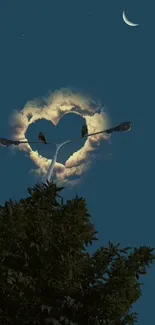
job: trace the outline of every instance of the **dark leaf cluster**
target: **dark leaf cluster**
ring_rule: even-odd
[[[97,237],[97,231],[91,222],[91,218],[88,212],[85,199],[77,197],[64,203],[60,193],[63,188],[58,188],[53,182],[36,186],[28,189],[30,196],[17,202],[9,201],[0,209],[0,324],[13,325],[49,324],[92,325],[133,325],[137,319],[137,315],[131,312],[133,305],[140,297],[142,293],[141,289],[140,276],[146,273],[155,258],[153,249],[149,247],[132,248],[128,247],[122,249],[119,244],[115,245],[109,241],[107,248],[103,246],[92,254],[88,253],[86,247],[93,244]]]

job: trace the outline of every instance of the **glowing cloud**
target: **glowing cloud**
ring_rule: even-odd
[[[80,115],[85,119],[89,133],[101,131],[109,127],[109,121],[107,115],[102,108],[89,98],[78,93],[75,93],[68,89],[61,89],[63,90],[56,91],[44,100],[44,105],[37,100],[32,101],[27,103],[21,111],[15,111],[10,118],[10,123],[13,129],[13,138],[16,140],[28,141],[25,134],[30,125],[40,119],[45,119],[51,121],[55,126],[63,116],[68,113],[75,113]],[[81,176],[89,167],[91,163],[89,157],[90,152],[94,151],[96,146],[98,145],[102,139],[107,139],[110,137],[103,133],[94,136],[88,137],[83,147],[79,150],[71,155],[64,165],[58,162],[55,165],[55,174],[58,181],[63,182],[69,181],[69,178],[74,175]],[[51,163],[51,160],[41,156],[37,150],[34,152],[29,144],[23,144],[18,146],[18,150],[25,151],[38,168],[34,170],[40,177],[45,176]],[[72,181],[76,184],[76,180]]]

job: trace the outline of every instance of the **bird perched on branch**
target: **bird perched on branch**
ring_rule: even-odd
[[[45,137],[43,133],[41,131],[38,136],[38,138],[42,143],[47,144],[46,138]]]
[[[81,137],[83,137],[88,134],[88,130],[87,125],[83,125],[81,131]]]

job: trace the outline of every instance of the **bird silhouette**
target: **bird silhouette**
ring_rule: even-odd
[[[88,130],[87,125],[83,125],[81,131],[81,137],[84,137],[88,132]]]
[[[38,138],[42,143],[47,144],[46,138],[45,137],[43,133],[41,131],[38,136]]]

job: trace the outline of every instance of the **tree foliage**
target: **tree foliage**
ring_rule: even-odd
[[[155,258],[152,247],[141,247],[132,249],[128,247],[121,249],[120,244],[114,245],[110,242],[107,247],[102,246],[96,252],[91,254],[87,252],[87,246],[92,244],[97,238],[97,231],[91,222],[91,218],[88,212],[85,199],[77,197],[64,203],[59,192],[64,188],[58,188],[53,182],[46,185],[40,185],[28,189],[30,196],[17,202],[9,201],[0,207],[0,324],[15,325],[45,324],[96,325],[100,324],[109,325],[131,325],[135,323],[137,316],[132,311],[132,307],[142,294],[139,277],[145,273]]]

